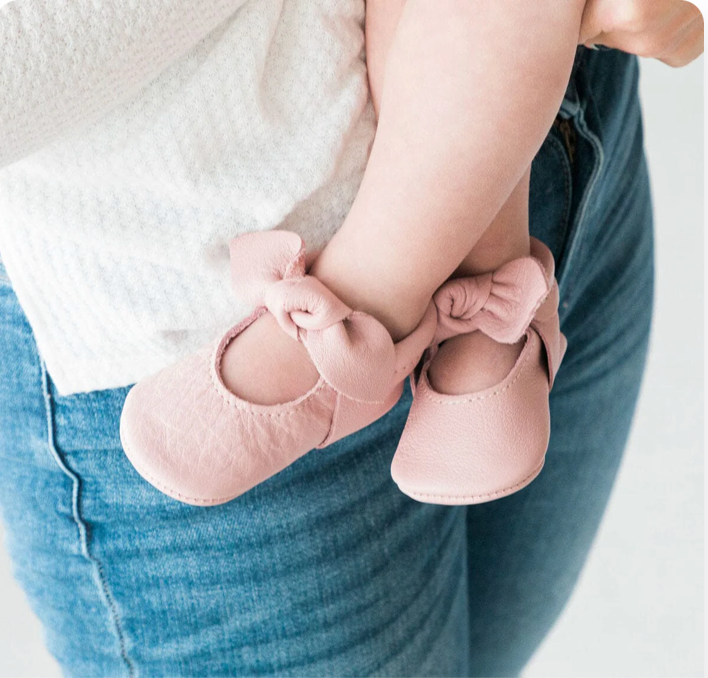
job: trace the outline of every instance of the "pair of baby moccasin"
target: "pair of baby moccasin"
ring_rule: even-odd
[[[121,419],[120,432],[124,451],[140,475],[162,492],[185,503],[204,506],[228,502],[277,473],[314,448],[322,448],[369,425],[392,408],[401,396],[405,379],[410,376],[415,398],[391,468],[393,479],[404,493],[422,502],[445,504],[474,504],[505,496],[529,484],[542,469],[550,431],[548,395],[566,346],[558,321],[558,294],[552,254],[540,241],[532,239],[531,255],[506,264],[491,274],[451,280],[439,289],[416,330],[395,344],[384,326],[370,315],[351,310],[317,279],[306,274],[304,244],[297,234],[281,231],[246,234],[231,241],[232,280],[237,291],[257,310],[230,330],[218,342],[139,382],[128,393]],[[246,402],[227,389],[221,376],[221,360],[227,345],[264,313],[273,313],[281,328],[304,345],[320,376],[315,386],[294,401],[270,406]],[[451,337],[479,330],[499,342],[514,343],[525,337],[523,349],[511,373],[500,384],[480,392],[454,396],[436,392],[428,378],[428,368],[440,344]]]

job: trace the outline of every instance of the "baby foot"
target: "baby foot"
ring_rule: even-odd
[[[384,325],[367,313],[353,311],[319,280],[306,274],[304,243],[296,234],[278,231],[242,235],[231,241],[232,279],[243,300],[260,311],[229,329],[214,346],[207,346],[139,382],[128,393],[121,417],[120,433],[124,451],[138,472],[163,493],[189,504],[202,506],[226,503],[274,475],[312,449],[325,447],[371,424],[391,409],[400,397],[407,374],[433,340],[437,326],[437,308],[431,303],[417,329],[396,344]]]
[[[558,311],[558,288],[554,278],[554,262],[550,250],[538,240],[531,239],[531,257],[514,260],[490,274],[449,281],[435,294],[438,317],[437,352],[423,365],[417,379],[413,404],[391,466],[392,478],[404,493],[421,502],[455,505],[477,504],[508,496],[529,484],[542,470],[550,433],[549,393],[567,344],[560,330]]]
[[[443,343],[429,366],[428,376],[431,384],[437,392],[452,395],[457,395],[484,390],[501,382],[513,369],[524,346],[524,339],[514,344],[504,344],[496,341],[479,331],[450,338]]]
[[[262,405],[274,405],[289,402],[298,398],[314,387],[320,376],[304,345],[291,337],[281,328],[273,314],[265,313],[229,343],[222,357],[221,376],[226,387],[237,396],[249,402]]]

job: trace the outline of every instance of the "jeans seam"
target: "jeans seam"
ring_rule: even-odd
[[[571,226],[570,222],[573,193],[574,190],[572,170],[569,158],[562,141],[556,137],[552,129],[548,136],[549,147],[557,154],[563,168],[564,188],[564,199],[563,212],[558,226],[563,229],[563,244],[558,254],[559,259],[556,263],[557,268],[561,266],[564,253],[566,240],[570,235]]]
[[[597,135],[589,129],[584,114],[584,109],[580,108],[575,117],[576,130],[584,137],[593,148],[595,152],[593,167],[576,213],[571,224],[567,250],[564,254],[562,265],[558,273],[559,285],[566,288],[561,291],[561,308],[566,308],[572,296],[573,288],[572,281],[567,275],[570,265],[582,247],[582,238],[585,228],[587,212],[604,163],[604,153],[601,141]],[[567,281],[567,286],[563,284]]]
[[[54,421],[53,399],[50,391],[48,374],[44,360],[40,360],[41,375],[47,422],[47,442],[49,451],[59,468],[72,481],[72,515],[77,528],[79,541],[82,555],[93,567],[96,581],[100,595],[104,600],[119,647],[121,657],[130,678],[134,678],[135,674],[134,666],[128,655],[125,640],[125,635],[118,613],[117,606],[108,586],[102,562],[91,551],[89,544],[90,540],[88,527],[81,516],[81,479],[68,465],[57,448]]]

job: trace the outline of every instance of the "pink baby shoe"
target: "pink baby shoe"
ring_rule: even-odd
[[[232,280],[237,294],[258,309],[249,317],[229,330],[215,346],[207,347],[135,385],[128,394],[121,417],[120,434],[125,453],[138,472],[160,491],[185,503],[204,506],[228,502],[277,473],[314,448],[322,448],[370,424],[391,409],[401,395],[403,383],[434,337],[438,316],[433,302],[416,330],[395,345],[384,326],[368,314],[352,311],[316,278],[305,274],[305,246],[297,234],[281,231],[246,234],[231,241]],[[220,373],[221,358],[228,343],[264,313],[273,313],[281,327],[305,346],[321,377],[314,387],[295,400],[269,407],[244,401],[225,388]]]
[[[492,273],[448,281],[439,289],[434,298],[438,311],[438,329],[432,348],[427,351],[415,384],[414,402],[392,464],[392,477],[404,493],[421,502],[452,505],[482,503],[511,494],[529,484],[542,470],[550,434],[549,393],[566,348],[566,339],[560,332],[558,312],[558,287],[554,277],[554,261],[551,253],[543,243],[531,238],[531,256],[511,261]],[[428,378],[428,369],[440,343],[448,338],[478,330],[501,343],[515,343],[525,336],[525,345],[511,373],[499,384],[483,391],[464,395],[451,395],[435,392]]]

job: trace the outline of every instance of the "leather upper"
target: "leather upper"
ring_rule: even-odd
[[[436,343],[454,335],[480,330],[500,342],[515,343],[524,337],[525,344],[513,369],[500,383],[488,389],[463,395],[450,395],[437,392],[428,380],[428,369],[437,352],[437,344],[428,351],[416,380],[414,401],[392,465],[392,476],[403,492],[420,501],[443,504],[473,504],[492,500],[515,492],[533,480],[542,468],[550,434],[549,392],[566,348],[566,341],[560,331],[558,315],[558,288],[554,276],[554,262],[550,252],[540,241],[532,239],[530,257],[510,262],[491,274],[448,281],[435,296],[439,317]]]
[[[433,303],[416,330],[396,345],[384,327],[370,315],[353,311],[319,281],[305,273],[305,246],[296,234],[280,231],[244,235],[231,241],[232,280],[241,295],[246,295],[256,308],[253,314],[231,329],[217,343],[136,384],[127,396],[121,419],[121,438],[127,455],[140,474],[164,493],[191,504],[215,504],[230,500],[273,475],[315,447],[323,447],[373,422],[391,408],[401,394],[403,381],[432,340],[436,325],[436,312]],[[229,392],[220,375],[221,357],[230,342],[266,311],[274,315],[283,330],[304,344],[321,376],[315,387],[292,402],[269,406],[250,403]]]

